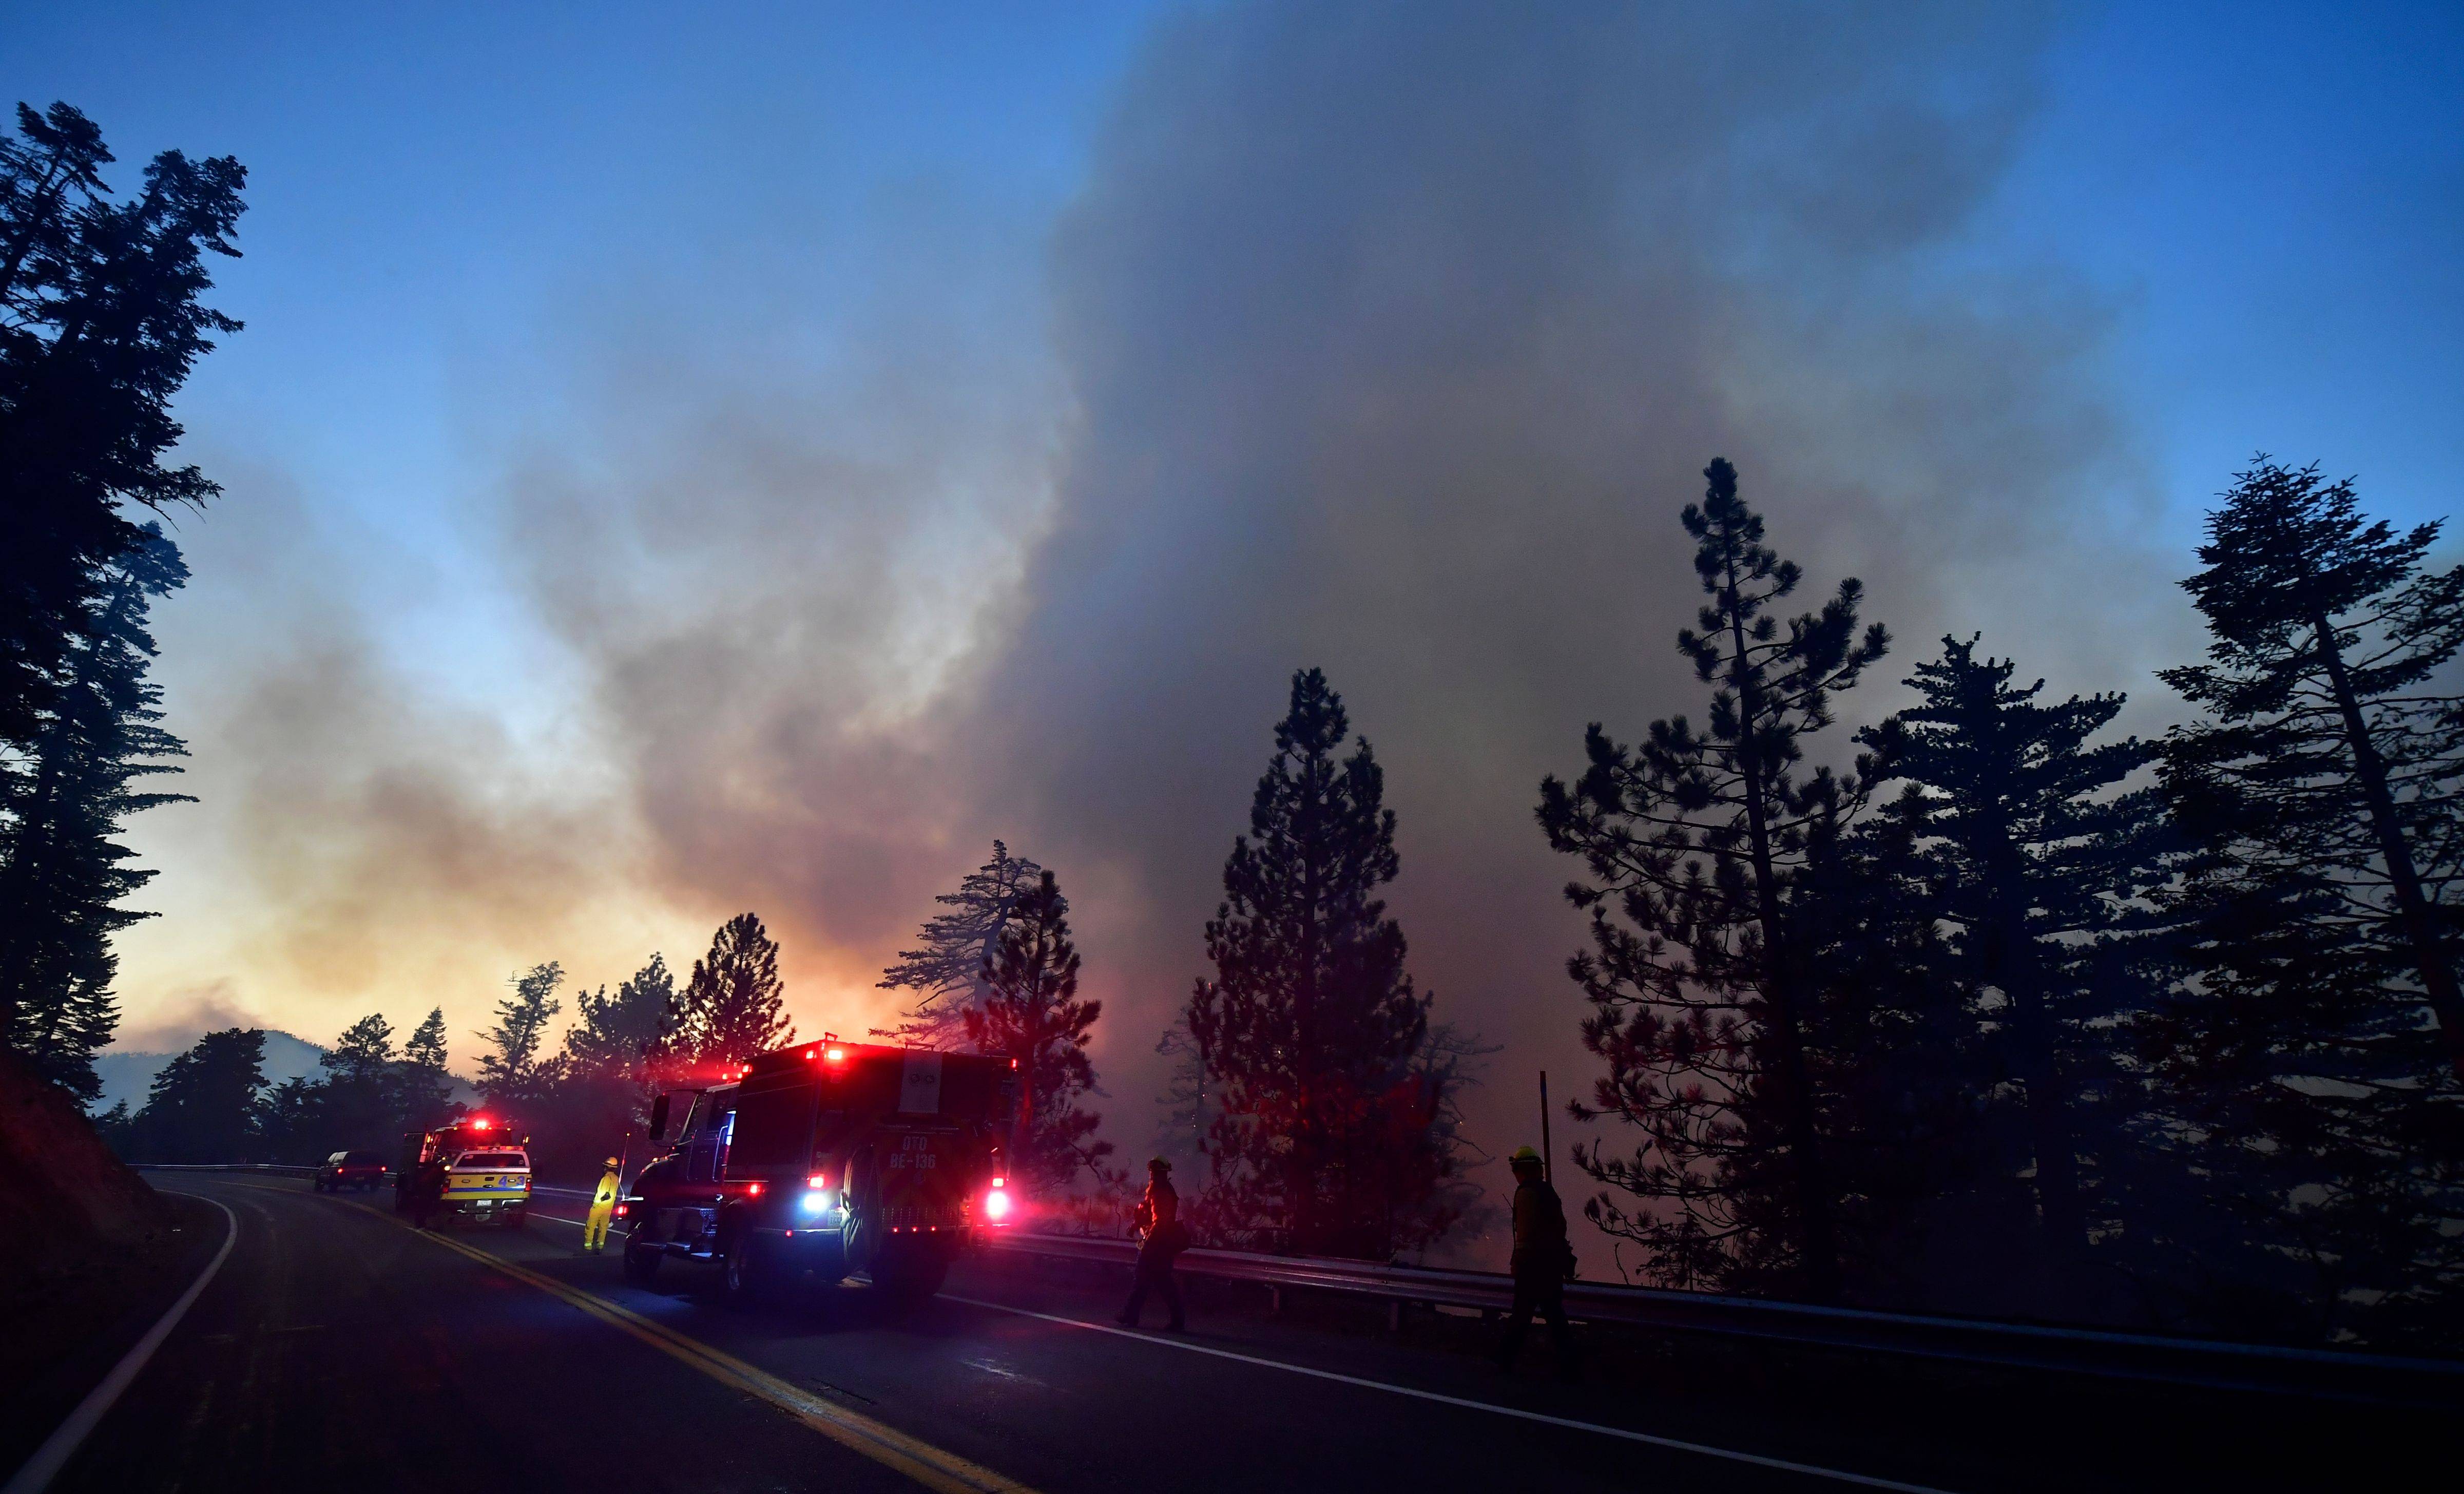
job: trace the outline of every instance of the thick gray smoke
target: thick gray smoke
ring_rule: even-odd
[[[1034,806],[1031,852],[1107,890],[1080,912],[1113,1006],[1108,1069],[1124,1099],[1151,1092],[1136,1053],[1200,969],[1199,931],[1294,667],[1325,666],[1387,766],[1405,867],[1393,899],[1441,1009],[1507,1043],[1474,1130],[1494,1150],[1529,1139],[1532,1068],[1587,1074],[1571,1032],[1581,1007],[1560,966],[1581,934],[1530,816],[1540,776],[1577,767],[1584,722],[1603,718],[1624,736],[1702,698],[1671,642],[1699,602],[1677,516],[1712,454],[1734,458],[1781,551],[1808,565],[1807,604],[1856,573],[1901,648],[1850,716],[1887,710],[1893,680],[1946,629],[1975,629],[2065,683],[2121,684],[2146,612],[2171,604],[2158,574],[2116,539],[2133,486],[2129,444],[2097,372],[2102,316],[2052,269],[1988,276],[1960,267],[1961,233],[1994,190],[2035,104],[2045,27],[2009,10],[1296,6],[1203,13],[1157,36],[1103,132],[1089,187],[1060,228],[1053,255],[1058,346],[1080,406],[1058,485],[1056,527],[1028,574],[1029,613],[988,679],[991,735],[1023,744],[995,801]]]
[[[2062,688],[2143,688],[2145,664],[2180,655],[2169,568],[2121,538],[2149,501],[2101,370],[2107,313],[2055,265],[1977,269],[1968,246],[2033,121],[2049,24],[2016,8],[1287,4],[1199,10],[1163,23],[1135,59],[1095,138],[1085,181],[1060,216],[919,195],[812,250],[829,272],[709,251],[687,297],[616,284],[544,340],[590,375],[543,370],[572,405],[502,419],[510,534],[540,612],[574,662],[615,827],[534,816],[555,855],[518,882],[577,886],[577,860],[704,921],[756,907],[787,942],[792,1000],[809,1022],[834,1022],[993,836],[1057,869],[1075,905],[1115,1139],[1141,1153],[1160,1069],[1150,1049],[1203,966],[1200,932],[1295,668],[1324,666],[1386,764],[1405,868],[1392,897],[1441,1014],[1506,1044],[1471,1119],[1492,1152],[1532,1139],[1531,1070],[1548,1066],[1560,1095],[1589,1082],[1562,961],[1582,936],[1530,815],[1540,777],[1575,766],[1587,719],[1629,735],[1702,697],[1671,646],[1699,601],[1676,516],[1713,454],[1733,458],[1779,549],[1808,567],[1808,604],[1854,573],[1901,644],[1837,734],[1893,705],[1896,681],[1943,630],[1975,630]],[[539,948],[600,979],[644,954]],[[351,738],[304,722],[278,734],[321,755]],[[352,802],[420,808],[413,773],[395,793]],[[812,286],[863,289],[816,316]],[[297,699],[348,698],[347,670]],[[531,842],[503,825],[499,860]]]

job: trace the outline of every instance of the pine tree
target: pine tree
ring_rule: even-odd
[[[434,1008],[419,1024],[406,1042],[403,1055],[406,1062],[423,1067],[443,1071],[448,1066],[447,1028],[440,1005]]]
[[[156,648],[146,626],[150,601],[180,586],[187,575],[175,547],[150,523],[139,532],[138,542],[108,565],[95,613],[69,652],[21,774],[0,776],[0,1010],[17,1013],[11,1041],[48,1076],[84,1101],[98,1092],[91,1064],[117,1025],[112,934],[150,914],[121,907],[121,900],[152,878],[115,839],[127,815],[188,797],[136,788],[143,778],[179,771],[165,759],[185,756],[185,745],[158,726],[160,691],[145,674]]]
[[[1001,939],[1021,900],[1035,889],[1043,868],[1031,860],[1010,857],[1002,841],[995,840],[991,859],[962,878],[957,892],[939,895],[935,901],[952,911],[935,915],[920,929],[918,949],[901,952],[898,962],[884,970],[879,988],[915,993],[916,1003],[896,1026],[873,1033],[925,1047],[951,1048],[964,1040],[966,1012],[980,1007],[989,993],[982,971],[999,956]]]
[[[1798,780],[1804,739],[1831,724],[1830,698],[1886,651],[1881,627],[1857,628],[1861,584],[1847,579],[1821,611],[1781,622],[1770,609],[1794,593],[1802,572],[1763,543],[1764,522],[1738,496],[1734,467],[1715,458],[1704,502],[1683,511],[1703,591],[1712,599],[1677,645],[1714,692],[1705,732],[1682,716],[1656,722],[1638,750],[1615,743],[1596,722],[1586,733],[1587,770],[1573,786],[1547,779],[1537,815],[1552,848],[1582,857],[1594,880],[1568,888],[1570,900],[1590,913],[1595,949],[1569,963],[1594,1008],[1583,1039],[1610,1066],[1582,1114],[1613,1113],[1645,1134],[1631,1159],[1578,1148],[1576,1161],[1601,1182],[1654,1202],[1638,1211],[1597,1198],[1588,1210],[1609,1232],[1637,1240],[1667,1278],[1798,1288],[1820,1302],[1839,1295],[1835,1190],[1819,1149],[1820,1110],[1806,1047],[1813,981],[1788,926],[1787,879],[1803,865],[1811,833],[1846,818],[1867,787],[1820,769]]]
[[[381,1014],[369,1014],[346,1028],[319,1060],[320,1066],[331,1076],[369,1080],[381,1079],[396,1061],[391,1040],[392,1026]]]
[[[1060,1193],[1083,1171],[1097,1171],[1112,1144],[1091,1139],[1101,1117],[1076,1104],[1081,1097],[1097,1092],[1085,1043],[1101,1012],[1101,1002],[1076,998],[1080,959],[1070,936],[1067,904],[1050,870],[1042,870],[1036,884],[1013,907],[995,956],[981,970],[986,996],[963,1014],[963,1032],[972,1052],[1011,1058],[1016,1067],[1020,1098],[1009,1149],[1009,1168],[1046,1193]]]
[[[132,620],[124,595],[134,575],[140,597],[169,545],[129,512],[198,505],[217,491],[191,467],[165,468],[160,460],[182,434],[167,406],[196,357],[239,324],[197,304],[209,283],[203,254],[228,253],[245,173],[229,158],[193,164],[174,150],[154,158],[138,197],[115,201],[100,172],[113,160],[92,121],[63,103],[40,115],[20,104],[15,137],[0,136],[0,1039],[26,1049],[48,1073],[84,1097],[92,1093],[91,1056],[115,1022],[109,941],[114,901],[142,876],[125,870],[109,837],[120,817],[160,797],[127,794],[125,774],[139,772],[152,698],[131,698],[144,665],[121,677],[133,640],[142,639],[142,600]],[[16,1033],[21,1004],[40,1002],[23,1040]],[[118,702],[117,717],[95,716],[98,694]],[[93,734],[120,730],[119,753]]]
[[[1939,897],[1917,848],[1922,802],[1905,797],[1850,827],[1827,817],[1809,825],[1803,862],[1789,877],[1785,901],[1789,931],[1809,981],[1805,1045],[1812,1087],[1820,1101],[1818,1136],[1834,1196],[1844,1295],[1868,1304],[1914,1309],[2004,1310],[2037,1307],[2009,1291],[2001,1267],[2026,1232],[2007,1227],[2008,1191],[1987,1186],[1991,1149],[1980,1098],[1992,1085],[1945,936]],[[1783,1240],[1789,1234],[1787,1159],[1767,1109],[1747,1112],[1748,1134],[1759,1142],[1737,1159],[1731,1201],[1738,1221],[1757,1240]],[[1682,1285],[1760,1284],[1751,1253],[1745,1271],[1705,1234],[1690,1238],[1705,1251]]]
[[[237,1028],[205,1034],[193,1047],[170,1060],[152,1082],[146,1103],[132,1122],[133,1149],[137,1160],[180,1163],[214,1163],[254,1160],[260,1145],[259,1122],[264,1034],[261,1030]]]
[[[576,993],[578,1022],[566,1033],[561,1057],[561,1071],[566,1077],[602,1076],[631,1080],[643,1068],[646,1053],[659,1037],[661,1023],[675,997],[673,976],[656,952],[646,965],[622,982],[612,998],[605,990]]]
[[[1941,660],[1919,665],[1907,682],[1921,702],[1860,736],[1909,788],[1902,806],[1917,836],[1930,912],[1953,931],[1948,955],[1990,1051],[1977,1075],[1980,1083],[2015,1082],[2024,1110],[2017,1150],[2005,1171],[2030,1176],[2051,1285],[2043,1308],[2079,1307],[2092,1226],[2110,1219],[2105,1178],[2125,1162],[2140,1081],[2122,1067],[2116,1033],[2123,1019],[2145,1007],[2148,992],[2129,976],[2124,944],[2148,931],[2147,899],[2173,872],[2161,796],[2152,785],[2125,786],[2156,758],[2156,748],[2134,737],[2091,744],[2124,707],[2116,692],[2040,703],[2043,681],[2014,688],[2012,661],[1977,658],[1974,641],[1945,637]]]
[[[460,1112],[461,1107],[451,1099],[454,1083],[448,1069],[447,1027],[441,1007],[436,1007],[417,1025],[404,1044],[402,1060],[395,1067],[396,1111],[401,1116],[404,1130],[425,1130]]]
[[[1212,1172],[1208,1137],[1221,1113],[1221,1100],[1210,1080],[1206,1055],[1190,1027],[1188,1012],[1185,1007],[1159,1038],[1153,1051],[1170,1061],[1165,1087],[1156,1103],[1162,1113],[1158,1121],[1155,1142],[1156,1152],[1189,1162],[1206,1158]],[[1183,1187],[1197,1180],[1194,1174],[1184,1174]]]
[[[2453,946],[2464,901],[2449,893],[2464,860],[2464,703],[2443,672],[2464,644],[2464,565],[2435,573],[2421,565],[2443,525],[2426,522],[2402,535],[2360,513],[2353,481],[2324,482],[2316,464],[2296,472],[2260,456],[2234,480],[2198,552],[2206,569],[2183,582],[2211,626],[2210,663],[2166,670],[2162,677],[2209,717],[2169,735],[2166,758],[2174,793],[2205,824],[2230,827],[2252,869],[2328,880],[2361,936],[2401,955],[2407,984],[2380,999],[2431,1010],[2451,1066],[2464,1076],[2464,998],[2459,996]]]
[[[2180,1144],[2258,1248],[2208,1287],[2202,1307],[2212,1323],[2242,1331],[2429,1348],[2464,1332],[2464,1240],[2453,1231],[2464,1156],[2455,1123],[2459,1097],[2454,969],[2464,705],[2448,683],[2464,628],[2464,570],[2425,571],[2440,524],[2398,532],[2361,514],[2353,486],[2259,458],[2229,489],[2198,554],[2207,568],[2185,582],[2211,627],[2208,663],[2163,672],[2204,716],[2167,735],[2162,776],[2182,824],[2202,847],[2194,871],[2167,901],[2185,926],[2173,999],[2141,1031],[2186,1118]]]
[[[201,504],[219,491],[193,467],[165,468],[160,461],[183,434],[167,408],[196,358],[240,324],[197,303],[210,283],[205,254],[230,254],[246,173],[229,157],[193,163],[175,150],[154,157],[136,198],[116,201],[100,172],[113,159],[92,121],[65,103],[40,114],[19,104],[15,138],[0,136],[0,769],[13,778],[55,702],[68,658],[96,614],[107,570],[143,540],[129,509],[169,510]]]
[[[1211,1135],[1230,1215],[1281,1227],[1294,1249],[1386,1256],[1400,1241],[1443,1226],[1422,1212],[1459,1164],[1438,1127],[1446,1102],[1442,1079],[1416,1062],[1424,1050],[1431,999],[1417,993],[1405,967],[1406,940],[1375,891],[1397,874],[1394,813],[1382,807],[1382,774],[1365,738],[1338,759],[1351,730],[1340,699],[1316,669],[1294,674],[1287,714],[1276,727],[1275,754],[1255,793],[1248,835],[1238,837],[1223,871],[1226,899],[1205,930],[1217,978],[1197,980],[1186,1015],[1223,1108]]]
[[[550,960],[508,980],[515,994],[499,1002],[497,1023],[477,1035],[495,1050],[481,1057],[478,1088],[496,1104],[531,1099],[545,1077],[538,1057],[548,1022],[562,1008],[554,994],[564,978],[561,963]]]
[[[694,963],[687,983],[671,1004],[655,1051],[664,1074],[673,1078],[688,1072],[700,1077],[793,1042],[795,1025],[785,1013],[778,968],[779,949],[757,915],[748,911],[721,926],[707,956]]]

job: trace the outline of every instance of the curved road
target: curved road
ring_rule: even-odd
[[[157,1185],[222,1201],[238,1220],[236,1246],[216,1279],[53,1487],[78,1491],[499,1488],[650,1491],[987,1489],[1023,1494],[1397,1489],[1800,1491],[1867,1487],[2079,1487],[2082,1480],[2021,1459],[1980,1480],[1973,1447],[1956,1455],[1809,1405],[1784,1418],[1711,1418],[1623,1385],[1559,1387],[1546,1378],[1545,1334],[1528,1351],[1526,1378],[1505,1379],[1477,1358],[1253,1317],[1201,1318],[1187,1340],[1112,1329],[1110,1293],[995,1266],[960,1270],[945,1297],[902,1317],[859,1285],[747,1312],[717,1305],[696,1273],[673,1269],[649,1290],[624,1283],[617,1255],[577,1255],[579,1206],[549,1203],[521,1231],[422,1235],[389,1214],[385,1194],[332,1197],[279,1179],[157,1175]],[[1709,1442],[1728,1457],[1666,1444]]]

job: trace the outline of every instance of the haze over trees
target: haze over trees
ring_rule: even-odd
[[[1673,717],[1630,749],[1592,727],[1581,779],[1542,784],[1540,824],[1591,873],[1568,893],[1591,916],[1592,945],[1569,963],[1594,1011],[1582,1032],[1608,1068],[1576,1120],[1619,1119],[1641,1132],[1632,1153],[1582,1145],[1575,1158],[1601,1186],[1585,1210],[1601,1227],[1640,1243],[1648,1280],[1887,1306],[2008,1312],[2314,1341],[2452,1345],[2464,1326],[2464,1149],[2452,1003],[2464,713],[2453,663],[2464,638],[2464,571],[2427,568],[2437,523],[2401,534],[2362,515],[2353,486],[2259,458],[2223,497],[2187,588],[2211,627],[2210,660],[2162,676],[2202,714],[2157,744],[2110,736],[2121,694],[2047,701],[2005,661],[1955,637],[1906,680],[1916,703],[1861,733],[1854,776],[1793,776],[1799,749],[1884,641],[1856,630],[1857,589],[1784,625],[1763,609],[1796,584],[1715,461],[1705,502],[1683,515],[1711,604],[1679,644],[1714,690],[1705,731]],[[1860,816],[1872,790],[1897,781],[1900,796]]]
[[[176,150],[153,158],[135,195],[117,195],[105,175],[114,159],[93,121],[64,102],[40,113],[19,103],[13,135],[0,136],[0,1039],[82,1102],[96,1097],[92,1059],[117,1027],[110,935],[144,914],[121,905],[148,878],[116,839],[127,815],[181,797],[134,787],[145,776],[174,771],[182,744],[158,726],[147,608],[187,578],[176,547],[146,518],[201,507],[220,491],[195,468],[163,461],[182,433],[167,407],[198,357],[240,324],[200,302],[210,284],[207,254],[231,255],[245,171],[230,157],[192,162]]]

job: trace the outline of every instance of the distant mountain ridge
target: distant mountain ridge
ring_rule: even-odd
[[[143,1106],[154,1078],[176,1054],[169,1052],[106,1050],[95,1058],[95,1070],[101,1088],[92,1110],[97,1115],[124,1101],[132,1113]],[[268,1089],[296,1078],[315,1080],[323,1073],[320,1062],[329,1049],[278,1029],[265,1029],[263,1072]],[[454,1075],[453,1099],[467,1102],[476,1097],[467,1082]]]

